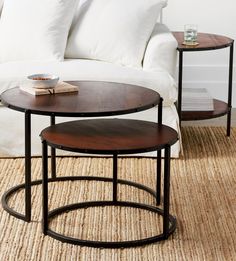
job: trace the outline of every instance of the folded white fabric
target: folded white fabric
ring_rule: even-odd
[[[68,34],[72,21],[78,0],[30,0],[5,0],[1,16],[0,27],[0,63],[2,62],[20,60],[63,60]]]
[[[69,37],[65,56],[68,58],[82,58],[100,60],[108,62],[116,63],[127,66],[136,67],[141,67],[144,53],[147,43],[153,30],[154,26],[162,8],[166,5],[167,0],[87,0],[81,7],[77,22],[72,31]]]

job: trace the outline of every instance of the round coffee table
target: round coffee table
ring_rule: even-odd
[[[138,120],[118,119],[94,119],[90,120],[82,120],[63,123],[54,125],[44,129],[41,133],[43,148],[43,233],[64,242],[94,247],[116,248],[123,247],[130,247],[143,245],[166,239],[174,232],[176,225],[176,220],[169,212],[170,169],[170,148],[178,139],[178,133],[173,129],[164,125],[160,122],[156,123]],[[112,194],[112,200],[94,201],[87,201],[59,207],[49,211],[48,202],[48,146],[63,150],[83,153],[113,155],[113,178],[101,177],[94,177],[87,176],[82,179],[108,182],[112,182],[113,187]],[[160,234],[140,239],[120,241],[100,241],[76,238],[59,233],[49,227],[49,220],[60,214],[77,209],[96,207],[103,207],[105,206],[113,206],[137,208],[155,213],[163,216],[163,228]],[[157,192],[151,190],[141,184],[118,179],[117,162],[118,155],[127,154],[139,153],[151,151],[160,151],[164,149],[164,158],[163,205],[163,209],[147,204],[124,200],[119,200],[117,193],[117,187],[118,183],[124,184],[138,188],[146,191],[156,198]]]
[[[95,117],[117,115],[138,112],[159,105],[158,116],[158,121],[162,122],[162,99],[158,93],[150,89],[138,86],[124,84],[105,82],[79,82],[69,82],[79,86],[79,93],[74,93],[54,94],[50,95],[36,96],[21,91],[18,87],[7,90],[1,94],[1,103],[11,109],[25,113],[25,183],[19,185],[12,188],[5,192],[2,198],[2,206],[8,213],[27,222],[31,222],[31,186],[41,184],[42,180],[31,181],[31,114],[45,115],[51,117],[51,125],[55,125],[55,116],[80,117]],[[20,213],[8,206],[8,200],[11,195],[21,189],[25,189],[25,214]],[[51,181],[66,180],[71,179],[71,177],[56,177],[55,149],[52,147],[51,156],[51,170],[52,176]],[[161,155],[159,151],[157,158],[158,164],[158,174],[160,177],[161,165]],[[157,202],[160,202],[160,195],[156,194]],[[157,182],[157,187],[160,187],[160,178]]]

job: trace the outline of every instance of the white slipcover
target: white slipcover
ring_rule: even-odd
[[[172,35],[166,27],[162,27],[164,32],[160,34],[153,34],[156,39],[152,41],[152,37],[149,42],[144,59],[144,68],[135,69],[109,63],[105,62],[80,59],[67,59],[63,62],[27,61],[16,61],[0,64],[0,93],[6,89],[24,84],[27,75],[35,73],[51,73],[59,76],[61,80],[81,80],[104,81],[117,82],[133,84],[157,90],[164,99],[164,103],[163,120],[164,124],[171,126],[179,132],[178,123],[178,117],[174,103],[177,98],[177,93],[175,81],[172,76],[170,68],[174,67],[174,63],[175,59],[166,59],[166,55],[158,54],[156,61],[152,60],[152,56],[159,52],[155,45],[160,45],[164,48],[164,43],[167,38],[174,43],[165,45],[172,53],[176,52],[175,46],[176,42]],[[24,156],[24,117],[23,113],[19,112],[0,106],[0,156]],[[32,115],[32,155],[41,155],[41,142],[39,136],[40,131],[45,127],[49,125],[49,117],[44,116]],[[157,109],[153,108],[136,114],[123,115],[122,117],[139,119],[153,121],[157,121]],[[180,145],[178,141],[172,148],[172,157],[178,157],[180,149]],[[69,119],[59,118],[57,122]],[[69,118],[70,121],[75,118]],[[156,155],[154,153],[147,155]]]
[[[147,87],[158,91],[163,98],[166,106],[173,104],[176,100],[177,95],[175,82],[168,72],[160,68],[154,71],[145,71],[142,69],[135,69],[104,62],[92,60],[78,59],[67,59],[62,62],[29,61],[22,61],[3,63],[0,64],[0,93],[7,89],[23,84],[26,80],[27,75],[38,73],[48,73],[56,75],[60,77],[60,80],[80,80],[103,81],[126,83]]]

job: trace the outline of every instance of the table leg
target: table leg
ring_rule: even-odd
[[[26,111],[25,114],[25,221],[30,222],[31,220],[31,113],[28,111]]]
[[[25,174],[25,183],[15,186],[11,188],[3,194],[2,199],[2,205],[4,209],[5,210],[10,214],[18,218],[27,222],[31,222],[31,187],[33,183],[36,184],[40,184],[40,181],[37,181],[31,182],[31,112],[26,110],[25,113]],[[12,194],[19,190],[24,188],[25,192],[25,214],[22,214],[16,211],[8,205],[8,200]]]
[[[181,123],[182,117],[181,115],[182,111],[182,86],[183,70],[183,52],[179,50],[179,66],[178,83],[178,98],[177,109],[179,117],[179,123],[181,127]]]
[[[113,201],[116,202],[117,202],[117,154],[113,154]]]
[[[229,66],[229,72],[228,89],[228,105],[227,122],[227,136],[230,136],[231,121],[231,117],[232,99],[232,90],[233,66],[233,56],[234,46],[234,42],[233,42],[230,47],[230,51]]]
[[[42,143],[42,168],[43,173],[42,184],[42,190],[43,198],[42,196],[43,202],[42,201],[43,206],[42,225],[43,232],[46,236],[48,229],[48,149],[47,144],[44,140]]]
[[[165,238],[168,238],[169,232],[169,207],[170,181],[170,146],[166,146],[165,148],[164,165],[164,205],[163,224],[163,234]]]
[[[158,121],[157,119],[158,124],[160,124],[161,126],[162,122],[162,120],[163,116],[162,118],[163,114],[163,99],[161,96],[160,101],[160,102],[158,106]]]
[[[158,150],[157,153],[157,173],[156,188],[156,204],[159,205],[160,205],[161,197],[161,150]]]
[[[56,152],[55,148],[51,147],[51,175],[52,179],[56,179]],[[55,125],[55,117],[56,116],[52,115],[50,117],[50,122],[51,126],[54,125]]]
[[[157,153],[157,173],[156,190],[156,204],[159,205],[161,200],[161,150],[158,150]],[[157,121],[160,126],[162,125],[163,107],[163,100],[164,99],[160,98],[160,102],[158,106],[158,121]]]

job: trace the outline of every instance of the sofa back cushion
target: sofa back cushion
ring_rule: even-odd
[[[0,25],[0,62],[14,61],[19,60],[63,60],[68,34],[78,0],[21,0],[5,0],[1,16]]]
[[[81,6],[77,21],[69,36],[65,57],[70,58],[80,58],[100,60],[133,67],[141,67],[145,49],[157,19],[160,14],[161,10],[166,4],[166,0],[92,0],[88,0]]]

